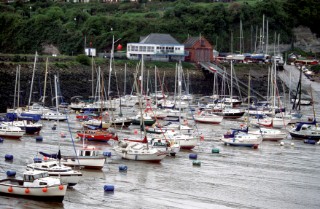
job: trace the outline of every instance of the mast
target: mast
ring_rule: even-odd
[[[265,52],[265,54],[268,54],[268,38],[269,40],[268,33],[268,20],[267,18],[266,27],[266,44],[265,49],[266,47]]]
[[[92,98],[94,98],[94,60],[92,55]]]
[[[146,95],[149,95],[149,69],[147,72],[147,82],[146,91]]]
[[[231,107],[233,107],[233,60],[231,60],[231,74],[230,72],[231,76],[230,80],[231,79],[230,95],[231,103]]]
[[[248,128],[250,123],[249,120],[249,111],[251,102],[250,101],[250,92],[251,88],[250,90],[251,86],[251,75],[249,70],[248,83],[248,100],[247,111],[248,109],[247,116],[247,126]]]
[[[316,117],[314,105],[313,95],[312,91],[313,92],[311,84],[310,85],[311,95],[311,99],[313,111],[314,119],[312,120],[316,122]]]
[[[178,84],[179,100],[179,123],[181,127],[181,93],[182,89],[181,91],[182,86],[181,77],[181,72],[182,68],[181,61],[179,61],[178,72]]]
[[[176,101],[177,87],[177,78],[178,66],[176,62],[175,74],[175,78],[174,83],[175,81],[174,90],[174,103],[176,106]]]
[[[213,88],[213,92],[212,99],[214,99],[214,96],[216,91],[215,87],[216,89],[216,79],[217,75],[218,74],[214,73],[214,77]],[[214,105],[214,100],[212,100],[213,102]]]
[[[231,46],[230,44],[231,54],[233,54],[233,32],[231,30],[231,44],[230,42]]]
[[[264,37],[265,27],[265,16],[263,13],[263,21],[262,34],[261,47],[262,53],[263,51]]]
[[[142,59],[141,64],[141,74],[140,79],[141,83],[140,81],[141,85],[140,83],[141,87],[141,91],[140,92],[142,98],[143,94],[143,83],[144,69],[143,71],[144,67],[144,56],[142,53],[141,57],[141,61]]]
[[[47,80],[48,70],[48,58],[47,56],[46,63],[45,73],[44,88],[44,93],[42,103],[43,101],[43,106],[45,106],[46,91]]]
[[[289,74],[289,93],[288,98],[290,104],[291,101],[291,80],[292,76],[291,78],[292,74],[292,72],[290,69]]]
[[[107,95],[109,100],[110,92],[110,86],[111,80],[112,64],[113,57],[114,55],[113,56],[114,50],[114,34],[112,37],[112,47],[110,55],[110,59],[109,72],[108,88],[108,93]],[[111,27],[111,31],[113,31],[113,30]]]
[[[127,65],[125,62],[125,66],[124,77],[124,97],[126,94],[126,73],[127,69]],[[120,98],[120,100],[121,100],[121,99]]]
[[[19,108],[20,104],[20,75],[21,65],[19,65],[18,68],[18,85],[17,100],[17,108]]]
[[[189,95],[189,84],[190,86],[189,81],[190,83],[189,73],[187,69],[187,81],[186,94]]]
[[[242,20],[240,20],[240,54],[244,53],[243,52],[242,49],[243,45],[242,47],[243,37],[242,24]]]
[[[156,65],[154,70],[155,76],[155,96],[156,106],[158,104],[157,97],[157,69]]]
[[[269,65],[268,70],[268,77],[267,92],[267,101],[269,101],[269,98],[271,94],[270,84],[271,78],[271,69]]]
[[[34,61],[33,67],[33,71],[31,83],[30,92],[28,103],[28,110],[29,108],[29,107],[31,103],[32,94],[33,88],[34,79],[36,67],[37,57],[38,55],[36,50]]]
[[[255,36],[255,41],[254,48],[254,52],[257,53],[257,45],[258,31],[258,26],[256,26],[256,28],[255,33],[256,31]]]
[[[58,104],[58,79],[57,75],[54,75],[54,80],[55,92],[55,96],[56,100],[55,98],[56,108],[57,116],[59,115]],[[57,157],[59,161],[59,165],[61,168],[61,156],[60,145],[60,141],[59,139],[58,147],[59,147],[58,151],[58,155]],[[58,129],[59,131],[59,121],[57,118],[57,123]]]
[[[141,84],[141,93],[139,101],[139,106],[141,118],[140,122],[140,126],[142,126],[139,128],[143,127],[144,132],[144,136],[146,139],[146,131],[144,123],[143,113],[142,108],[142,103],[141,99],[143,94],[142,95],[143,91],[143,79],[144,63],[144,56],[142,53],[141,60],[141,78],[140,76]],[[149,146],[147,141],[146,145],[147,143],[147,149],[149,149]],[[138,91],[138,87],[137,85],[137,89]]]
[[[18,74],[19,68],[17,65],[16,72],[15,86],[14,93],[14,103],[13,107],[15,110],[16,106],[16,96],[17,92],[18,78]]]

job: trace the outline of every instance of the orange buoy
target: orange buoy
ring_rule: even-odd
[[[59,190],[63,190],[64,188],[64,186],[63,185],[59,185]]]
[[[138,130],[136,129],[134,129],[134,134],[138,134]]]
[[[8,188],[8,192],[11,192],[9,193],[13,192],[13,188],[11,186]]]
[[[43,157],[43,160],[46,161],[48,160],[48,157],[44,156],[46,157]]]
[[[44,193],[48,191],[48,188],[46,187],[45,186],[42,190]]]
[[[25,191],[26,194],[30,193],[30,192],[29,188],[26,188]]]

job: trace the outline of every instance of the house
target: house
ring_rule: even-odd
[[[185,54],[184,45],[181,44],[169,34],[164,34],[152,33],[145,37],[140,37],[140,43],[127,43],[127,58],[133,60],[137,60],[141,58],[141,55],[144,55],[145,60],[168,61],[180,61],[178,60],[184,61]]]
[[[186,61],[195,62],[209,62],[214,60],[213,53],[213,46],[203,37],[201,36],[197,36],[199,37],[191,37],[186,40],[184,44],[187,55],[185,59]]]

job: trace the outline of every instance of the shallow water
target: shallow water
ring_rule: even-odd
[[[176,157],[167,157],[159,164],[123,160],[116,156],[108,143],[92,143],[103,151],[110,150],[113,155],[101,171],[91,170],[82,170],[83,177],[80,183],[68,190],[64,200],[62,204],[44,203],[18,198],[0,196],[0,208],[66,208],[70,209],[95,208],[267,208],[303,208],[316,209],[320,208],[319,194],[320,188],[320,180],[318,176],[320,165],[320,146],[305,144],[301,140],[284,139],[285,146],[281,146],[276,142],[263,142],[258,149],[241,148],[225,146],[215,139],[231,127],[238,126],[241,121],[226,121],[219,125],[198,125],[199,132],[204,134],[205,140],[191,152],[183,152],[178,153]],[[2,156],[0,160],[0,177],[4,179],[6,170],[15,170],[20,177],[27,162],[32,162],[38,151],[53,153],[57,152],[60,143],[62,154],[69,154],[74,153],[70,135],[64,139],[59,138],[58,131],[51,131],[53,122],[44,121],[45,128],[40,132],[44,139],[43,142],[36,142],[34,136],[23,137],[20,141],[9,139],[0,144],[0,152]],[[76,130],[80,129],[80,123],[76,122],[74,115],[70,115],[70,124],[73,138]],[[192,152],[197,154],[202,166],[194,166],[188,156]],[[103,187],[107,184],[115,185],[115,191],[111,193],[104,192]],[[14,160],[10,162],[4,160],[4,154],[14,154]],[[61,131],[67,132],[68,124],[62,121],[59,125]],[[129,167],[126,173],[119,172],[118,166],[123,164]],[[134,127],[118,134],[122,136],[133,134]],[[220,154],[211,154],[212,147],[220,148]],[[82,146],[82,142],[74,138],[76,147]],[[292,141],[296,146],[291,146]]]

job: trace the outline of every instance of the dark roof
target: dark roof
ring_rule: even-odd
[[[197,37],[191,37],[186,40],[184,44],[185,46],[185,48],[191,48],[196,42],[200,40],[200,38],[199,36],[195,36]],[[201,39],[207,40],[203,37],[202,36]]]
[[[140,42],[138,43],[149,44],[167,44],[178,45],[182,45],[179,42],[170,35],[168,34],[164,34],[152,33],[147,36],[141,37],[140,38]]]
[[[195,37],[191,37],[186,40],[184,44],[185,46],[185,48],[190,48],[199,40],[199,36]]]

